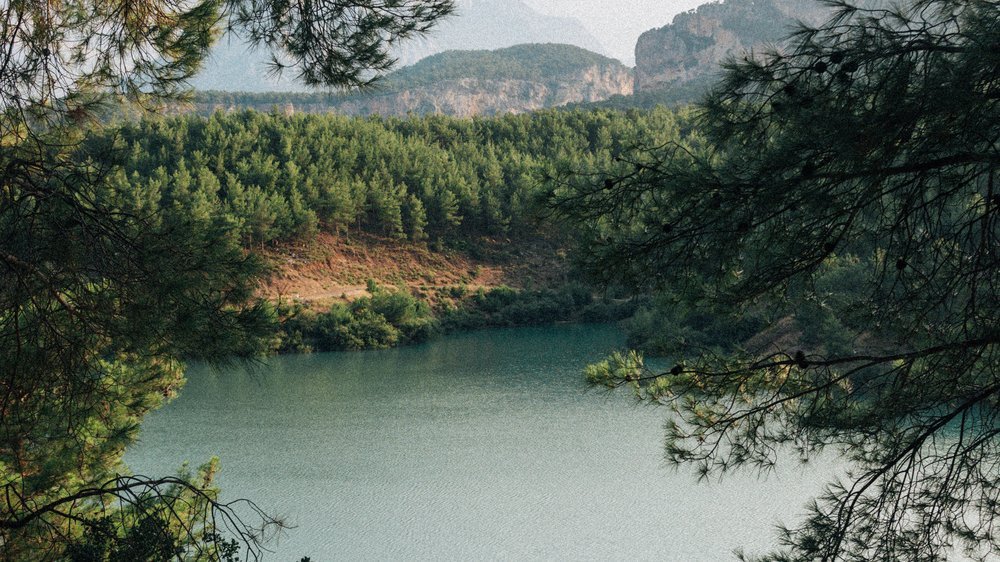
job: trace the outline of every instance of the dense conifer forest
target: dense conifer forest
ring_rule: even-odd
[[[252,111],[125,122],[92,138],[84,149],[114,167],[109,190],[142,212],[176,219],[180,228],[199,228],[197,222],[222,228],[252,253],[309,244],[322,232],[348,239],[353,235],[370,235],[407,242],[438,252],[482,253],[491,240],[504,239],[517,246],[540,237],[572,251],[581,226],[541,219],[540,201],[557,177],[570,173],[577,177],[610,169],[637,146],[659,146],[669,143],[699,144],[688,111],[656,107],[650,110],[553,110],[524,115],[469,120],[439,116],[399,118],[360,118],[330,115],[287,115]],[[651,299],[643,289],[614,293],[619,299],[594,299],[592,294],[606,294],[607,285],[570,284],[523,291],[502,287],[494,291],[449,289],[446,302],[433,307],[404,288],[381,287],[360,301],[317,308],[293,302],[278,302],[273,311],[278,336],[272,347],[281,352],[378,348],[423,341],[439,331],[491,326],[524,325],[573,320],[606,321],[631,317],[623,324],[632,346],[652,354],[669,354],[694,347],[728,349],[745,342],[785,315],[788,333],[805,333],[815,345],[849,341],[853,333],[833,305],[850,293],[852,280],[868,263],[871,247],[853,247],[847,257],[829,261],[823,283],[831,285],[829,302],[812,303],[794,312],[774,304],[745,311],[712,310],[707,304],[686,307],[668,290]]]
[[[113,183],[116,191],[144,202],[148,209],[174,209],[186,217],[225,217],[247,247],[307,240],[319,230],[346,235],[359,231],[451,247],[485,236],[530,237],[544,229],[532,217],[545,180],[561,169],[603,169],[617,156],[641,143],[659,144],[680,138],[686,118],[667,109],[648,111],[547,111],[526,115],[466,120],[440,116],[364,119],[339,116],[290,116],[261,112],[217,113],[209,118],[191,116],[126,123],[95,135],[85,149],[98,158],[118,160]]]
[[[92,136],[81,150],[110,171],[107,193],[126,212],[158,217],[182,231],[221,229],[254,255],[281,253],[283,248],[309,246],[320,232],[347,240],[360,235],[395,240],[433,251],[478,255],[501,239],[514,246],[545,238],[551,248],[570,247],[575,230],[540,218],[539,203],[552,178],[566,171],[602,170],[634,146],[675,142],[690,131],[689,115],[658,107],[649,111],[546,111],[525,115],[470,120],[438,116],[399,118],[359,118],[331,115],[287,115],[251,111],[124,122]],[[289,301],[277,302],[271,311],[277,335],[270,348],[282,352],[377,348],[422,341],[438,332],[486,326],[528,325],[574,320],[597,321],[617,320],[631,314],[639,304],[635,299],[593,299],[600,288],[576,283],[522,291],[503,286],[490,291],[449,288],[433,307],[404,288],[373,287],[366,299],[319,308]]]

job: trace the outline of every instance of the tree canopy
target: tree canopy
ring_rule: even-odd
[[[122,101],[151,107],[185,93],[185,85],[221,32],[234,33],[274,52],[277,65],[291,69],[308,84],[347,87],[367,85],[393,63],[388,50],[396,42],[423,32],[453,9],[450,0],[321,0],[305,3],[247,0],[153,0],[34,2],[9,1],[0,16],[0,240],[0,552],[5,559],[158,560],[169,558],[234,559],[240,548],[231,537],[242,539],[251,558],[259,555],[263,530],[281,525],[248,502],[239,506],[221,504],[211,486],[214,463],[164,479],[124,474],[119,462],[125,446],[134,440],[142,415],[175,393],[182,382],[181,359],[216,360],[260,351],[271,318],[253,295],[259,263],[244,251],[226,218],[160,209],[155,197],[114,184],[114,143],[88,142],[103,108]]]
[[[731,61],[721,82],[701,104],[697,133],[685,142],[650,147],[622,157],[609,175],[564,175],[553,189],[552,208],[590,232],[582,246],[583,262],[600,278],[660,290],[671,302],[705,310],[721,309],[739,319],[755,315],[769,326],[753,337],[713,351],[678,345],[678,363],[666,373],[648,371],[637,354],[618,355],[587,370],[594,384],[631,386],[643,399],[671,405],[677,413],[668,430],[667,457],[676,464],[694,463],[705,476],[744,466],[768,470],[789,449],[808,459],[831,447],[852,463],[846,481],[829,485],[804,522],[782,533],[784,548],[765,560],[938,560],[959,549],[976,558],[995,556],[1000,545],[997,528],[1000,449],[1000,197],[995,184],[1000,155],[1000,4],[979,0],[918,0],[891,6],[879,3],[862,7],[834,0],[835,16],[823,25],[796,32],[787,50]],[[821,323],[800,321],[814,312],[837,324],[840,341],[813,338]]]

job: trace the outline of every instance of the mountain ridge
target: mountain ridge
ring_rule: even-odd
[[[831,8],[819,2],[796,0],[725,0],[721,2],[706,3],[693,10],[679,14],[666,26],[649,30],[641,35],[636,45],[636,93],[645,93],[685,87],[692,92],[707,90],[720,69],[719,64],[728,57],[777,44],[792,32],[797,22],[816,25],[831,13]]]
[[[323,113],[330,112],[352,115],[396,115],[437,113],[464,117],[524,112],[576,103],[601,101],[616,95],[630,95],[633,88],[632,71],[617,60],[570,45],[554,44],[527,44],[495,50],[451,51],[434,55],[412,66],[401,69],[387,76],[378,89],[350,94],[308,93],[230,93],[218,91],[199,93],[195,101],[195,110],[200,113],[247,108],[267,110],[276,107],[287,112]]]
[[[405,42],[392,54],[398,59],[397,68],[407,67],[431,55],[452,50],[495,50],[520,44],[545,43],[570,44],[590,51],[605,54],[605,47],[580,22],[572,18],[543,15],[520,0],[461,0],[457,14],[439,23],[428,35]],[[194,89],[242,92],[308,92],[323,91],[304,86],[296,81],[292,70],[277,76],[268,71],[269,56],[265,49],[255,49],[234,37],[226,37],[215,46],[204,67],[190,82]]]

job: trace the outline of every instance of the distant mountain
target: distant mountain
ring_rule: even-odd
[[[412,64],[430,55],[450,50],[493,50],[521,44],[538,43],[555,43],[573,45],[596,53],[607,54],[603,45],[577,19],[543,15],[520,0],[458,0],[458,15],[439,24],[428,36],[405,45],[398,54],[402,65]]]
[[[718,64],[729,56],[775,44],[785,38],[799,21],[810,24],[819,24],[831,13],[830,8],[814,0],[726,0],[722,2],[704,4],[695,10],[677,15],[671,24],[642,34],[636,46],[636,92],[646,94],[645,99],[656,98],[651,93],[658,92],[662,100],[689,101],[696,98],[712,84],[720,69]]]
[[[618,61],[571,45],[551,44],[526,44],[493,51],[449,51],[431,56],[412,66],[401,69],[387,76],[378,89],[370,92],[339,95],[324,93],[252,93],[202,92],[196,97],[195,110],[201,113],[248,108],[267,110],[274,108],[288,112],[324,113],[331,112],[353,115],[396,115],[437,113],[458,116],[489,115],[524,112],[574,103],[602,101],[613,96],[631,95],[633,88],[632,71]]]
[[[412,40],[400,46],[396,54],[400,66],[413,64],[431,55],[451,50],[490,50],[528,43],[556,43],[572,45],[598,53],[605,53],[604,46],[575,19],[542,15],[519,0],[459,0],[457,14],[439,24],[428,36]],[[224,39],[214,49],[204,69],[191,82],[197,90],[265,92],[311,91],[295,81],[295,76],[288,73],[279,78],[269,75],[267,63],[268,55],[263,52],[253,52],[242,42]]]
[[[453,50],[433,55],[414,65],[402,68],[386,77],[383,89],[391,91],[434,85],[447,81],[460,81],[469,79],[493,81],[519,80],[536,82],[564,78],[585,69],[601,66],[627,71],[626,67],[615,60],[594,52],[567,44],[523,44],[496,50]]]
[[[634,50],[638,37],[647,30],[667,24],[679,13],[695,8],[709,0],[521,0],[542,14],[576,18],[599,40],[606,50],[602,52],[623,62],[628,66],[634,66]]]

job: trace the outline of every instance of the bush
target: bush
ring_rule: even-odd
[[[580,320],[600,322],[610,320],[600,316],[600,309],[591,310],[585,319],[584,312],[590,309],[594,303],[591,289],[581,284],[572,283],[556,289],[529,291],[503,286],[487,291],[481,289],[465,300],[456,308],[442,311],[442,326],[447,331],[485,327],[506,327],[549,324],[559,322]]]
[[[382,290],[372,283],[373,295],[347,304],[335,304],[325,312],[317,313],[306,310],[299,306],[286,309],[277,350],[281,353],[296,353],[313,351],[338,351],[387,348],[402,344],[426,341],[437,331],[437,324],[427,304],[404,292],[393,292]]]
[[[349,304],[338,304],[323,312],[313,312],[298,304],[279,308],[278,315],[282,320],[277,351],[283,353],[376,349],[427,341],[441,330],[452,331],[491,327],[506,327],[540,325],[569,321],[605,322],[619,320],[636,309],[633,301],[595,302],[590,290],[582,284],[571,284],[555,289],[525,291],[503,286],[487,291],[481,289],[470,295],[464,287],[456,288],[465,298],[456,305],[444,304],[435,314],[427,303],[404,291],[382,289],[372,282],[368,284],[372,296],[359,299]]]

